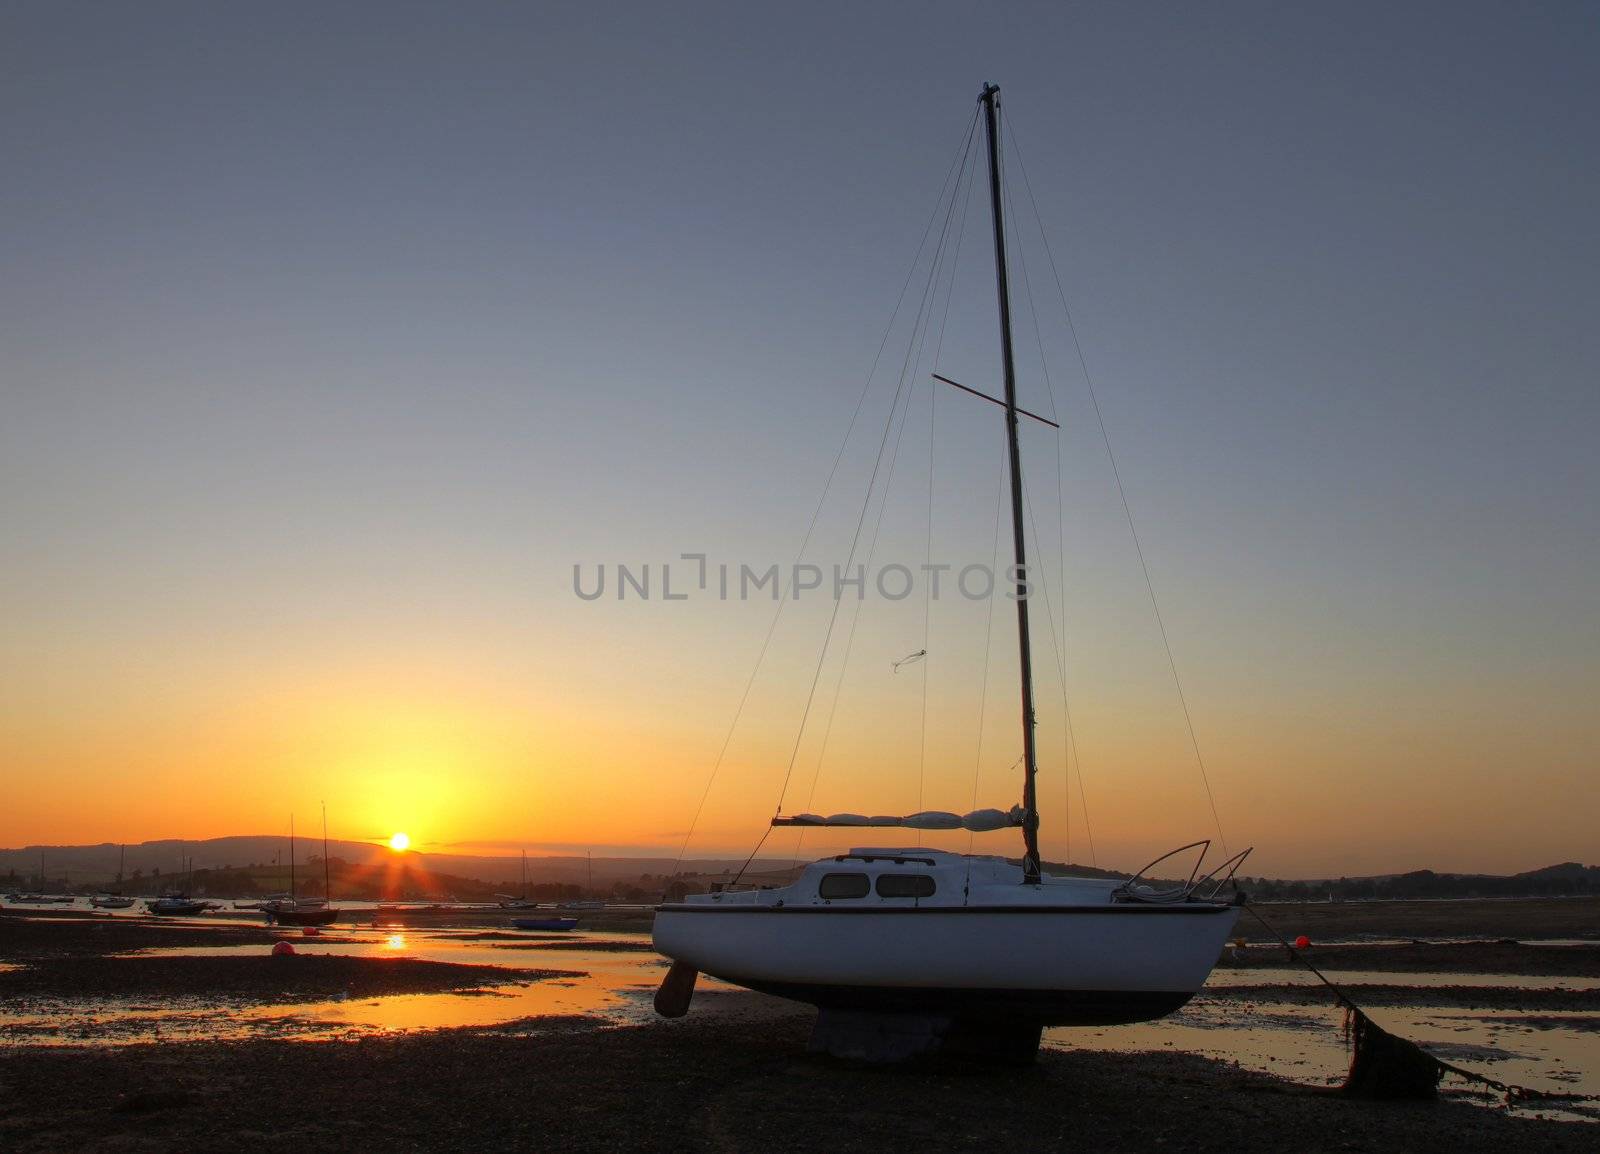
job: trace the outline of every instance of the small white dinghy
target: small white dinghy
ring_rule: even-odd
[[[1236,905],[1220,896],[1249,849],[1199,877],[1209,841],[1176,849],[1128,880],[1053,877],[1040,871],[1032,667],[1018,416],[1055,424],[1017,407],[999,151],[998,88],[985,84],[980,100],[986,131],[1004,381],[1003,400],[938,377],[1004,409],[1008,451],[1021,696],[1022,804],[966,814],[924,812],[898,818],[855,815],[776,817],[772,825],[988,831],[1016,828],[1023,834],[1022,862],[921,848],[860,848],[813,863],[789,886],[697,895],[658,907],[654,925],[655,947],[674,963],[656,998],[657,1011],[672,1018],[687,1011],[697,973],[820,1007],[812,1048],[869,1060],[895,1060],[951,1049],[1009,1060],[1031,1060],[1045,1026],[1121,1024],[1157,1018],[1182,1007],[1204,984],[1236,921]],[[1188,850],[1198,851],[1186,881],[1160,887],[1140,880],[1158,865]]]

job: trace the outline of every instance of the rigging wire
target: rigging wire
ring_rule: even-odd
[[[1055,620],[1046,576],[1039,584],[1044,594],[1045,606],[1051,633],[1052,647],[1063,692],[1063,705],[1067,748],[1075,751],[1077,747],[1066,692],[1065,664],[1063,647],[1057,645]],[[1086,802],[1081,795],[1082,787],[1081,755],[1078,761],[1080,769],[1078,777],[1081,805],[1084,815],[1085,832],[1088,838],[1092,865],[1098,865],[1089,821]],[[1031,492],[1024,477],[1023,490],[1028,519],[1036,538],[1039,534],[1031,500]],[[1063,637],[1065,610],[1063,606]]]
[[[799,752],[836,623],[842,598],[835,596],[822,645],[781,787],[775,815],[781,814],[788,787]],[[845,571],[849,571],[857,551],[878,476],[904,388],[906,375],[903,369],[892,403],[889,417],[886,422],[853,535],[850,549],[846,556]],[[886,488],[883,500],[887,502],[888,493]]]
[[[1080,803],[1092,864],[1097,866],[1084,782],[1081,755],[1076,743],[1071,717],[1067,680],[1065,676],[1067,633],[1064,550],[1064,494],[1060,418],[1055,401],[1053,384],[1024,249],[1019,243],[1016,252],[1023,276],[1023,292],[1028,304],[1052,417],[1058,424],[1053,437],[1058,518],[1058,574],[1062,612],[1058,637],[1055,618],[1051,611],[1047,580],[1040,584],[1045,591],[1052,643],[1056,650],[1064,719],[1063,780],[1065,798],[1066,856],[1070,863],[1071,835],[1071,792],[1072,764],[1076,761]],[[1006,182],[1003,188],[1012,218],[1019,221],[1010,183]],[[1043,538],[1039,533],[1030,502],[1028,515],[1042,557]],[[1031,501],[1025,475],[1023,479],[1025,496]]]
[[[1141,569],[1201,777],[1207,799],[1224,853],[1229,849],[1200,746],[1142,546],[1122,482],[1101,409],[1056,263],[1053,256],[1015,135],[1008,121],[1005,129],[1011,133],[1013,148],[1017,151],[1019,167],[1058,292],[1074,348],[1077,355],[1119,497]]]
[[[950,280],[947,287],[944,312],[941,320],[938,340],[936,344],[932,367],[936,371],[940,366],[943,342],[953,297],[956,276],[959,266],[959,257],[968,226],[972,190],[976,179],[977,166],[973,165],[969,171],[966,194],[963,203],[960,223],[957,231],[954,251],[952,256]]]
[[[906,356],[880,441],[845,563],[845,571],[849,571],[857,551],[894,421],[915,355],[920,363],[919,329],[926,340],[926,320],[930,316],[939,265],[938,257],[943,250],[955,204],[960,179],[958,174],[955,186],[950,186],[948,173],[945,184],[952,188],[944,221],[916,316]],[[780,815],[800,749],[843,599],[835,596],[821,649],[784,776],[775,813]],[[964,168],[976,125],[975,115],[961,155]],[[939,203],[944,203],[943,186]],[[765,842],[767,834],[763,834],[761,842]],[[883,499],[887,501],[887,487]]]
[[[828,712],[803,811],[810,812],[831,736],[844,681],[847,673],[857,627],[864,607],[864,598],[858,599],[846,636],[846,641]],[[905,427],[908,423],[909,403],[902,416],[890,462],[883,493],[864,565],[865,571],[870,571],[881,536],[882,525]],[[799,825],[795,853],[798,859],[808,828]]]
[[[931,365],[932,370],[939,369],[944,340],[959,267],[959,257],[967,227],[972,188],[975,181],[977,166],[972,165],[970,171],[951,258],[949,279],[945,295],[945,303]],[[934,482],[938,383],[930,380],[930,423],[927,527],[924,574],[926,579],[931,572],[931,547],[933,528]],[[917,807],[920,812],[924,804],[927,742],[927,705],[929,670],[926,663],[923,669]],[[932,585],[930,580],[924,590],[923,652],[926,653],[930,635]],[[918,830],[918,845],[922,845],[922,831]]]
[[[829,708],[804,807],[805,812],[811,810],[827,752],[844,682],[847,676],[855,637],[864,608],[859,598],[847,630],[845,646],[830,700]],[[952,257],[950,278],[946,288],[946,305],[940,324],[935,360],[942,345],[954,284],[955,268],[964,234],[977,165],[964,163],[962,175],[957,176],[958,189],[964,176],[966,183],[966,193]],[[880,540],[883,522],[895,473],[900,447],[909,419],[910,397],[897,434],[864,566],[870,572]],[[802,825],[798,830],[795,854],[799,858],[808,829]],[[948,221],[934,260],[942,262],[944,253],[943,238],[948,235]],[[926,327],[915,359],[919,367],[926,344]],[[933,301],[937,300],[937,279],[935,279]]]
[[[994,587],[991,581],[986,617],[983,675],[981,680],[978,731],[975,754],[973,787],[970,809],[976,810],[981,784],[982,759],[987,707],[987,693],[992,655],[992,639],[995,610]],[[997,491],[990,574],[998,569],[1001,520],[1007,478],[1006,457],[1002,454]],[[975,831],[969,831],[968,855],[974,846]]]
[[[926,533],[925,537],[923,631],[921,655],[927,657],[931,623],[931,549],[933,529],[935,449],[938,383],[930,379],[928,383],[930,401]],[[930,661],[924,659],[922,666],[920,734],[917,799],[917,812],[922,811],[924,804],[927,740],[927,705]],[[922,844],[922,831],[918,830],[918,846]]]
[[[839,447],[836,453],[791,570],[791,579],[812,538],[875,375],[915,275],[953,175],[958,187],[975,134],[978,117],[976,110],[963,134],[962,142],[946,173],[897,299]],[[781,596],[726,733],[674,862],[673,875],[677,873],[729,748],[774,635],[788,597]]]
[[[852,651],[854,639],[865,602],[862,597],[857,602],[846,636],[846,642],[830,703],[829,710],[804,809],[810,811],[828,745]],[[882,525],[905,428],[909,421],[909,403],[902,413],[883,492],[863,568],[869,572],[881,537]],[[808,830],[801,825],[796,845],[797,857]]]
[[[916,344],[914,358],[909,349],[907,364],[913,381],[921,379],[921,370],[937,303],[939,279],[944,265],[950,221],[948,217],[937,255],[926,320]],[[925,566],[931,563],[936,417],[938,391],[936,383],[929,380],[930,428],[927,498],[927,523],[925,545]],[[919,811],[923,804],[926,756],[926,708],[929,671],[925,663],[922,673],[917,796]],[[946,292],[946,306],[941,318],[934,358],[935,363],[943,342],[950,300],[953,295],[956,269],[952,258],[950,279]],[[931,617],[931,582],[926,585],[924,594],[923,649],[927,650]],[[959,230],[952,257],[958,255],[961,237]],[[918,830],[917,845],[922,845],[922,831]],[[965,206],[960,228],[965,228]],[[953,194],[950,209],[954,213],[955,199]],[[974,163],[970,171],[977,171]]]

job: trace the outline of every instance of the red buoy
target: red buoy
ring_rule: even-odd
[[[302,935],[305,937],[313,937],[320,936],[320,931],[314,927],[306,927],[302,929]]]
[[[1311,945],[1311,941],[1307,935],[1302,934],[1297,937],[1294,942],[1295,947],[1299,949],[1308,949]]]
[[[296,953],[294,946],[290,942],[279,940],[273,947],[271,951],[271,956],[290,956]]]

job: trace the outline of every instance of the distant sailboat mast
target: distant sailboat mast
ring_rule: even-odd
[[[322,804],[324,880],[324,901],[331,901],[331,889],[326,814],[326,806],[324,801]]]
[[[1035,743],[1035,721],[1026,568],[1023,497],[1010,300],[999,161],[998,88],[986,83],[982,92],[986,128],[1004,384],[1005,422],[1008,448],[1016,583],[1024,772],[1023,799],[1023,884],[1035,885],[1040,883],[1039,824],[1036,790],[1037,761]]]
[[[290,898],[292,903],[295,895],[295,872],[294,868],[295,858],[295,846],[294,817],[291,813],[289,858],[290,886]]]

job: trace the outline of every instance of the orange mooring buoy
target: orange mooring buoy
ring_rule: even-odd
[[[1311,945],[1311,939],[1306,935],[1302,934],[1295,939],[1294,944],[1297,949],[1308,949]]]
[[[290,956],[296,953],[294,946],[289,941],[278,941],[273,947],[271,951],[271,956]]]

